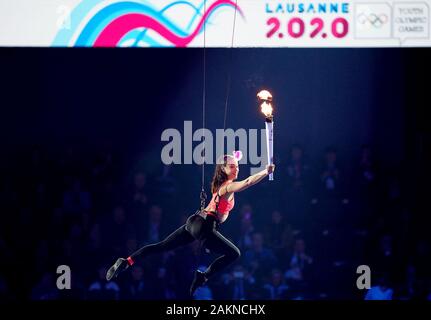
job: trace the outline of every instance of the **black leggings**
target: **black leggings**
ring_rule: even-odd
[[[210,215],[203,217],[198,213],[189,217],[184,225],[180,227],[163,240],[157,243],[144,246],[130,256],[134,260],[141,255],[144,257],[151,254],[167,251],[186,245],[196,240],[200,240],[204,246],[214,253],[222,255],[212,262],[205,272],[208,279],[240,257],[240,251],[232,242],[227,239],[217,230],[219,225],[214,217]]]

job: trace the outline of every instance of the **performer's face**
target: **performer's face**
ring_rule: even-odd
[[[238,161],[234,159],[229,157],[226,164],[224,168],[229,180],[233,180],[237,178],[238,176],[239,170]]]

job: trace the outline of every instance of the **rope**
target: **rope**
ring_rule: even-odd
[[[233,57],[233,48],[235,29],[236,22],[237,8],[237,0],[235,0],[234,16],[232,33],[231,42],[230,54],[228,70],[228,75],[226,93],[225,107],[224,114],[223,131],[226,129],[227,111],[231,85],[231,73]]]
[[[232,32],[229,64],[228,69],[228,74],[225,105],[224,115],[223,130],[227,129],[226,128],[227,114],[231,85],[231,73],[233,57],[233,47],[235,30],[237,10],[237,0],[235,0],[234,16]],[[206,27],[204,21],[203,28],[203,36],[204,40],[203,53],[203,89],[202,114],[202,125],[204,132],[205,130],[206,96]],[[206,140],[204,136],[204,150],[202,154],[202,168],[201,191],[200,195],[201,205],[201,210],[205,209],[205,204],[207,197],[204,189],[205,179],[205,153],[206,149],[205,144]],[[206,0],[204,0],[204,14],[206,11]]]
[[[205,132],[205,128],[206,94],[206,24],[204,20],[203,27],[203,43],[204,41],[203,50],[203,82],[202,105],[202,122],[203,132]],[[204,187],[205,181],[205,164],[206,142],[205,135],[203,138],[204,148],[202,154],[202,168],[201,189],[200,196],[201,206],[201,210],[205,209],[205,204],[207,197]],[[204,0],[204,8],[203,15],[206,11],[206,0]]]

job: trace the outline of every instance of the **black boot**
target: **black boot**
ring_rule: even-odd
[[[119,258],[115,263],[113,266],[111,266],[106,275],[106,280],[109,281],[113,278],[118,276],[119,273],[124,271],[125,270],[129,267],[128,261],[127,260],[123,258]]]
[[[204,272],[198,270],[196,271],[195,272],[194,278],[193,280],[190,289],[190,296],[193,297],[194,293],[198,287],[203,286],[207,281],[206,277]]]

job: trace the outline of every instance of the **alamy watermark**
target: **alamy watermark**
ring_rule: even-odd
[[[71,270],[69,266],[67,265],[61,265],[57,267],[56,273],[60,275],[57,279],[56,284],[56,285],[59,290],[70,289],[71,289]]]
[[[206,164],[213,164],[217,162],[223,154],[232,154],[233,150],[242,150],[243,158],[238,162],[241,164],[250,164],[255,166],[250,169],[250,173],[253,174],[265,168],[268,163],[267,158],[266,133],[266,129],[245,129],[241,128],[234,131],[233,129],[216,129],[215,135],[208,129],[201,128],[193,131],[192,121],[184,121],[184,129],[182,133],[178,130],[174,128],[169,128],[164,130],[161,135],[161,141],[166,142],[161,151],[161,160],[165,165],[178,164],[195,164],[199,165]],[[236,148],[236,142],[238,142],[238,148]],[[260,153],[258,152],[260,145]]]
[[[359,290],[367,289],[371,289],[371,270],[369,266],[367,265],[361,265],[357,267],[356,273],[361,275],[357,278],[356,285]]]

